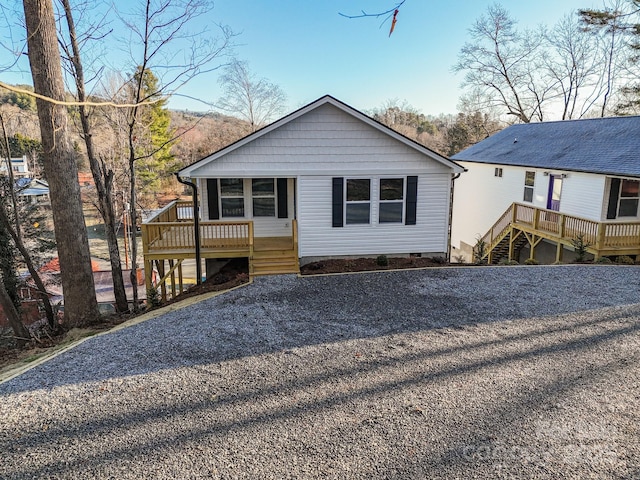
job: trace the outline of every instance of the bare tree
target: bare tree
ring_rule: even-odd
[[[57,43],[50,40],[57,37],[52,0],[23,0],[30,63],[35,93],[40,96],[36,100],[42,140],[45,173],[49,183],[56,239],[61,269],[61,277],[65,299],[65,320],[71,326],[83,325],[99,318],[86,229],[84,221],[77,174],[78,170],[69,140],[67,111],[65,107],[47,100],[64,101],[65,94],[62,76],[60,54]]]
[[[579,118],[586,114],[598,99],[599,83],[598,73],[602,62],[598,53],[598,46],[591,35],[586,32],[575,14],[569,14],[562,18],[551,31],[545,35],[550,48],[549,53],[542,56],[545,68],[549,78],[549,83],[556,85],[558,96],[562,103],[562,119]]]
[[[247,62],[235,60],[226,67],[224,74],[220,77],[219,82],[223,89],[223,96],[218,102],[216,106],[227,113],[239,115],[251,125],[251,132],[255,131],[268,123],[285,109],[286,95],[282,89],[277,85],[264,78],[258,78],[250,70]]]
[[[457,72],[464,72],[465,76],[463,85],[472,89],[479,89],[485,102],[481,107],[500,107],[503,112],[527,123],[535,119],[540,121],[544,120],[544,108],[551,98],[555,85],[547,83],[541,78],[538,67],[540,50],[543,42],[542,32],[519,32],[516,27],[516,23],[505,9],[497,4],[488,8],[487,14],[476,21],[469,31],[472,41],[465,43],[459,54],[457,62],[453,68]]]
[[[114,172],[108,168],[105,162],[99,160],[93,141],[93,130],[90,120],[90,109],[83,103],[87,101],[84,68],[81,58],[80,43],[76,30],[73,14],[69,0],[61,0],[65,15],[69,39],[69,45],[61,41],[62,46],[70,65],[70,71],[75,82],[77,97],[80,103],[78,108],[81,125],[81,135],[85,143],[86,151],[97,194],[97,208],[103,220],[109,255],[116,310],[120,313],[128,312],[128,304],[122,272],[122,268],[116,230],[117,225],[112,197]],[[98,27],[92,28],[95,32]]]
[[[220,56],[225,54],[233,35],[227,27],[220,26],[220,36],[214,39],[208,32],[193,33],[188,31],[188,27],[196,18],[204,16],[210,12],[211,6],[208,2],[201,0],[177,0],[159,3],[145,0],[142,11],[130,18],[120,17],[132,36],[128,43],[130,47],[136,46],[140,51],[130,53],[135,66],[133,75],[123,87],[123,91],[129,92],[129,99],[135,106],[128,110],[127,123],[128,163],[130,208],[129,213],[130,223],[135,236],[135,227],[137,223],[137,201],[136,162],[151,156],[167,145],[152,145],[152,142],[146,142],[142,123],[145,103],[163,99],[174,93],[182,86],[195,77],[219,67],[215,62]],[[137,247],[134,236],[131,246],[132,267],[131,272],[131,281],[134,286],[133,293],[134,309],[138,309],[137,276]],[[181,62],[176,62],[175,54],[169,50],[172,43],[179,42],[189,42],[190,47],[182,50],[185,56]],[[160,78],[156,89],[145,89],[145,81],[152,70]]]

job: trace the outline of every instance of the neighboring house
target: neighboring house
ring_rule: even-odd
[[[39,298],[38,290],[35,287],[23,284],[19,287],[18,292],[21,304],[20,311],[20,318],[25,325],[30,325],[45,317],[44,316],[44,309],[42,306],[42,302]],[[0,331],[9,327],[9,321],[7,316],[4,311],[2,306],[0,306]]]
[[[469,171],[456,182],[452,227],[452,255],[469,256],[478,236],[482,237],[494,226],[493,236],[484,237],[489,249],[508,220],[530,225],[523,230],[534,237],[523,244],[531,259],[535,255],[530,247],[540,241],[571,248],[571,235],[585,234],[595,256],[621,254],[636,255],[638,239],[635,230],[639,221],[640,179],[640,117],[614,117],[605,118],[522,124],[511,126],[451,157]],[[634,234],[636,244],[623,250],[620,238],[613,243],[604,237],[628,237],[627,242]],[[519,203],[500,225],[493,225],[514,202]],[[556,261],[562,257],[562,251],[556,246]]]
[[[292,267],[296,272],[298,257],[303,262],[323,257],[418,254],[432,256],[445,256],[448,250],[451,191],[454,177],[464,171],[456,163],[401,135],[331,96],[325,96],[274,123],[181,170],[178,175],[194,180],[199,187],[201,219],[209,223],[246,225],[257,251],[264,242],[288,239],[297,258]],[[256,253],[251,274],[275,273],[275,269],[258,270]],[[226,237],[234,234],[220,230],[212,236]],[[147,238],[148,245],[159,244],[161,238]],[[172,218],[181,218],[177,211]],[[147,251],[149,261],[153,252]]]
[[[11,166],[13,174],[15,178],[25,177],[30,175],[30,173],[26,156],[16,158],[11,158]],[[0,163],[0,174],[5,175],[7,174],[7,167],[6,162],[4,159]]]
[[[18,178],[15,183],[17,192],[19,199],[35,204],[38,203],[48,203],[50,200],[49,194],[50,194],[48,183],[44,180],[28,178]]]

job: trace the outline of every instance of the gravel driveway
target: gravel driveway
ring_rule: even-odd
[[[252,284],[125,329],[91,339],[0,386],[0,478],[156,479],[237,478],[425,479],[430,478],[640,478],[640,268],[634,267],[594,266],[450,268],[306,278],[291,276],[259,278]]]

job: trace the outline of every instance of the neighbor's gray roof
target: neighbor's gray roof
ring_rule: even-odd
[[[640,176],[640,116],[632,116],[522,124],[511,126],[453,156],[451,160],[506,165],[523,166],[556,170],[579,171],[593,173],[633,176]]]

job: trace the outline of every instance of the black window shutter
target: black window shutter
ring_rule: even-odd
[[[608,205],[607,214],[606,219],[615,219],[617,216],[617,209],[619,196],[620,192],[621,180],[617,178],[612,178],[611,181],[609,198]]]
[[[277,178],[277,214],[278,218],[288,218],[288,209],[287,186],[287,178]]]
[[[343,227],[343,221],[344,215],[343,211],[344,207],[343,195],[344,187],[344,179],[340,177],[332,178],[332,227]]]
[[[407,183],[406,203],[405,224],[408,225],[416,225],[417,201],[417,190],[418,176],[407,176]]]
[[[207,179],[207,194],[208,204],[209,220],[216,220],[220,219],[219,205],[218,196],[218,179]]]

